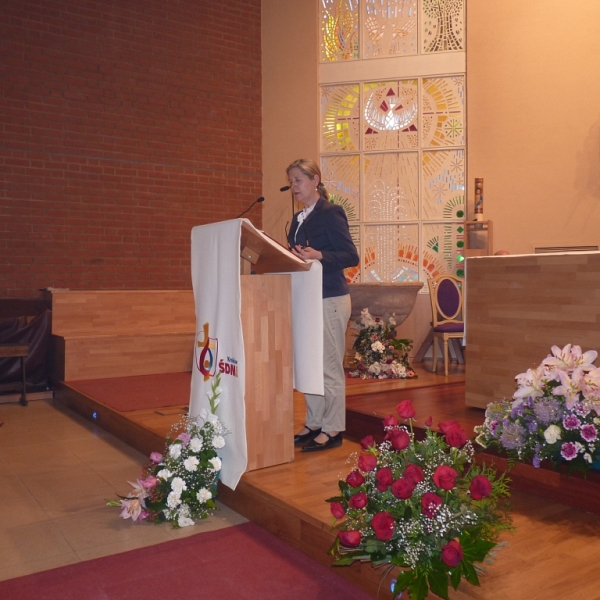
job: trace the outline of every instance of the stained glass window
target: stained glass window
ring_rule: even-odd
[[[422,88],[422,147],[451,146],[462,146],[465,142],[464,111],[464,75],[448,77],[424,78]]]
[[[321,62],[345,61],[359,58],[359,16],[358,12],[359,6],[358,0],[321,0]]]
[[[464,50],[464,22],[465,0],[422,0],[421,29],[422,51],[426,53]]]
[[[393,56],[402,56],[418,54],[417,42],[418,23],[417,0],[363,0],[363,59],[378,58]]]
[[[463,276],[465,200],[465,72],[446,72],[448,61],[440,53],[464,52],[465,0],[359,0],[321,0],[321,62],[336,62],[324,68],[332,83],[322,82],[320,102],[321,120],[321,157],[323,178],[333,202],[341,204],[346,212],[362,260],[357,268],[345,270],[348,281],[386,282],[422,280],[446,272]],[[418,65],[420,75],[410,76],[413,66]],[[374,76],[371,71],[388,74],[381,77]]]
[[[350,152],[359,150],[360,115],[359,110],[359,84],[350,84],[349,85],[327,86],[321,86],[322,149],[326,152]]]
[[[365,221],[394,221],[417,220],[419,216],[419,157],[417,152],[405,152],[401,153],[382,153],[366,155],[364,161]]]
[[[363,108],[364,126],[364,150],[371,150],[405,148],[413,148],[418,146],[417,130],[418,116],[418,83],[416,79],[393,82],[377,82],[364,84],[364,104]]]

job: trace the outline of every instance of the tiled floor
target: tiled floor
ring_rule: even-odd
[[[0,429],[0,580],[6,579],[133,549],[247,521],[223,505],[214,516],[191,527],[175,530],[168,524],[156,525],[119,519],[119,509],[106,507],[106,500],[128,492],[130,487],[126,481],[134,481],[140,476],[146,457],[97,427],[51,401],[30,401],[26,408],[17,404],[0,404],[0,417],[5,423]]]

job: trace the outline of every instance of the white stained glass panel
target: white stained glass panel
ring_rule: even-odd
[[[454,220],[464,218],[465,202],[465,162],[463,149],[435,151],[424,151],[422,155],[422,220]]]
[[[388,282],[417,281],[419,274],[419,237],[417,223],[408,225],[373,225],[365,226],[363,247],[365,282]]]
[[[360,216],[359,191],[360,167],[360,160],[358,155],[346,155],[342,156],[326,156],[322,157],[322,172],[323,182],[330,196],[330,200],[337,204],[342,205],[346,212],[347,217],[350,222],[359,220]]]
[[[348,283],[357,283],[361,282],[361,265],[363,261],[361,250],[360,226],[350,226],[350,233],[353,240],[357,248],[360,259],[359,265],[349,268],[345,269],[345,276]]]
[[[376,150],[410,148],[416,148],[418,144],[418,81],[414,79],[391,82],[373,82],[364,84],[363,99],[363,115],[364,121],[363,130],[364,150]]]
[[[459,276],[464,276],[464,223],[429,223],[423,225],[422,236],[422,259],[423,271],[428,278],[447,273]]]
[[[322,135],[321,140],[322,152],[350,152],[359,150],[360,127],[359,84],[351,84],[335,86],[321,86],[321,127]]]
[[[419,161],[418,152],[405,152],[401,153],[386,153],[366,155],[364,161],[364,183],[365,221],[389,221],[412,220],[418,219]]]
[[[427,53],[464,50],[465,30],[465,0],[422,0],[422,11],[420,16],[422,52]]]
[[[359,58],[359,0],[320,0],[321,18],[321,62],[345,61]]]
[[[363,59],[413,55],[417,53],[418,49],[417,42],[418,20],[417,0],[363,0],[363,10],[361,39],[363,40]]]
[[[461,146],[465,145],[464,110],[464,75],[458,75],[447,77],[424,78],[422,82],[422,138],[421,143],[422,147]]]

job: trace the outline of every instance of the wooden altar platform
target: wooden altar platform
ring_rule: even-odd
[[[407,397],[413,401],[417,411],[416,419],[421,422],[431,415],[435,424],[448,419],[459,420],[468,431],[483,420],[483,410],[464,405],[464,366],[453,363],[448,377],[432,374],[430,364],[416,365],[420,378],[407,381],[349,381],[347,388],[348,432],[342,446],[323,453],[303,453],[296,449],[293,462],[245,473],[235,491],[221,485],[218,496],[222,502],[323,564],[332,564],[327,551],[336,534],[331,530],[332,519],[326,499],[336,494],[338,479],[345,478],[360,447],[357,440],[366,435],[381,432],[381,417],[395,412],[396,404]],[[594,565],[600,557],[600,517],[557,502],[545,491],[546,497],[524,493],[513,486],[513,516],[517,530],[503,536],[509,545],[503,549],[483,580],[483,589],[463,583],[452,599],[490,600],[512,598],[546,598],[548,590],[552,589],[552,595],[566,599],[597,598],[600,587],[600,575]],[[165,437],[173,423],[185,413],[187,398],[178,406],[122,411],[112,410],[102,399],[81,394],[74,383],[61,383],[55,394],[60,402],[95,422],[146,455],[155,450],[162,450]],[[357,585],[382,599],[391,599],[387,584],[380,586],[380,573],[367,563],[339,569],[339,573]],[[294,426],[301,427],[305,415],[302,394],[294,393]]]

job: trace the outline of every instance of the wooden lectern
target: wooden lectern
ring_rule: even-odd
[[[242,309],[241,313],[246,367],[245,395],[248,462],[247,471],[253,470],[293,461],[294,455],[293,434],[293,385],[291,272],[308,271],[311,265],[298,258],[277,242],[243,220],[241,234],[241,271],[254,273],[241,276]]]

